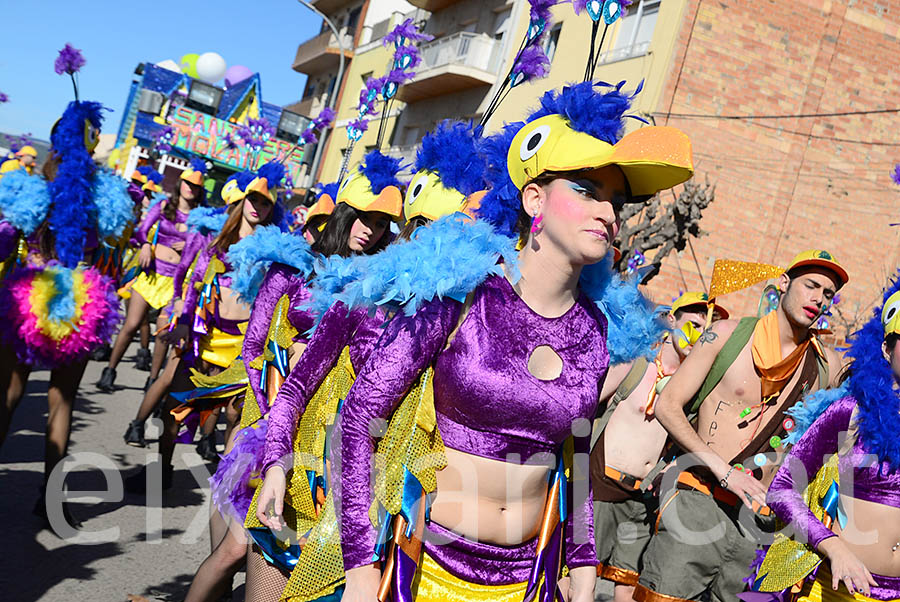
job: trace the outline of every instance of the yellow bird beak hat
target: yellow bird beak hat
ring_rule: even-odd
[[[632,202],[642,201],[658,192],[687,181],[693,174],[691,143],[687,136],[675,127],[647,126],[623,136],[626,117],[643,120],[626,112],[640,88],[630,95],[622,91],[625,81],[613,86],[601,83],[584,82],[545,92],[538,108],[526,121],[508,125],[499,133],[487,139],[482,147],[488,164],[488,177],[492,188],[482,201],[478,216],[491,222],[500,230],[513,234],[521,205],[520,192],[530,182],[544,173],[590,171],[617,164],[625,174]]]
[[[273,204],[277,204],[277,193],[285,176],[285,167],[277,161],[270,161],[259,168],[256,172],[248,171],[242,172],[226,182],[222,189],[221,195],[226,204],[231,204],[242,200],[253,193],[258,193],[270,200]]]
[[[477,146],[481,136],[482,128],[466,122],[443,121],[431,132],[425,135],[418,151],[414,167],[415,173],[410,182],[404,201],[404,215],[407,221],[418,216],[434,221],[444,216],[460,211],[465,211],[478,203],[486,186],[485,175],[485,161],[478,151]]]
[[[190,160],[190,164],[188,168],[183,171],[179,178],[198,186],[202,186],[207,172],[207,168],[206,164],[203,160],[194,158]]]
[[[396,176],[402,169],[400,160],[383,154],[376,149],[365,155],[363,162],[353,169],[343,181],[337,193],[336,204],[345,203],[360,211],[385,213],[397,221],[401,216],[403,207],[402,184]]]

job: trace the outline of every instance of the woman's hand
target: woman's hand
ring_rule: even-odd
[[[286,526],[283,517],[283,506],[286,487],[286,476],[282,466],[274,465],[266,471],[260,493],[257,502],[256,516],[261,523],[274,531],[278,531]],[[273,512],[268,511],[273,504]]]
[[[835,591],[837,589],[842,581],[852,596],[857,590],[867,596],[870,596],[870,587],[878,585],[864,564],[851,552],[840,538],[836,536],[827,538],[819,543],[818,550],[826,556],[830,561],[832,576],[832,586]]]
[[[173,330],[164,332],[161,336],[164,341],[169,344],[177,344],[184,340],[186,340],[189,334],[189,329],[187,325],[178,323]]]
[[[593,602],[596,582],[596,566],[582,566],[570,570],[569,575],[570,581],[567,598],[569,602]]]
[[[173,307],[172,316],[175,318],[180,318],[183,312],[184,302],[181,298],[177,298],[173,300]]]
[[[343,602],[376,602],[381,579],[381,574],[378,568],[373,564],[369,564],[346,571],[346,585],[342,599]]]
[[[151,245],[148,243],[144,243],[141,247],[139,252],[138,261],[141,268],[146,269],[148,268],[153,258],[152,249]]]

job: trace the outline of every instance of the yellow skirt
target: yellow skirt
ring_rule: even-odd
[[[414,598],[416,602],[521,602],[526,590],[526,582],[493,586],[469,583],[451,574],[435,562],[427,553],[423,551],[416,580],[413,585]]]
[[[815,581],[805,583],[795,602],[848,602],[852,601],[861,602],[879,602],[875,599],[864,595],[860,593],[850,594],[843,583],[839,585],[838,591],[833,590],[831,584],[832,576],[826,565],[820,567]]]
[[[141,272],[132,285],[131,290],[141,295],[147,303],[155,309],[161,309],[170,303],[174,295],[174,283],[173,278],[169,276],[165,276],[154,273]]]
[[[236,358],[240,355],[244,338],[243,334],[236,335],[227,333],[211,325],[208,334],[202,337],[199,344],[200,354],[201,359],[217,366],[225,368],[229,367]]]

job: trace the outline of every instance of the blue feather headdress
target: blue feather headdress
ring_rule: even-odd
[[[518,131],[524,126],[524,122],[515,122],[504,126],[498,133],[482,139],[479,145],[479,151],[485,161],[485,176],[488,183],[488,191],[476,212],[477,216],[491,224],[501,233],[510,237],[517,237],[516,225],[520,208],[520,192],[510,178],[507,163],[508,151],[512,140]]]
[[[73,268],[82,260],[84,243],[92,221],[97,218],[92,193],[95,166],[85,145],[87,124],[99,129],[101,124],[103,107],[100,103],[84,101],[72,101],[51,132],[51,144],[53,149],[61,158],[55,179],[49,183],[51,202],[49,225],[55,237],[56,256],[63,265]],[[86,215],[92,216],[93,220],[84,220]]]
[[[417,172],[425,170],[437,173],[444,187],[454,189],[467,196],[485,188],[485,163],[475,147],[482,133],[482,127],[473,123],[457,122],[447,120],[439,124],[435,129],[424,136],[417,154],[414,169]]]
[[[631,106],[632,100],[641,92],[643,81],[631,95],[621,91],[626,82],[622,81],[615,86],[602,82],[584,82],[564,87],[560,90],[550,90],[543,95],[540,101],[540,107],[527,118],[526,124],[546,115],[557,114],[563,116],[573,130],[585,133],[611,144],[618,143],[624,132],[624,119],[628,117],[647,123],[643,119],[634,115],[625,115]]]
[[[366,177],[369,182],[372,193],[376,195],[380,194],[383,190],[389,186],[394,186],[401,190],[402,184],[397,176],[402,169],[401,160],[381,153],[378,149],[374,149],[365,155],[362,163],[360,166],[360,172]]]
[[[887,463],[891,471],[900,470],[900,400],[897,385],[890,365],[883,357],[884,326],[881,319],[884,302],[900,289],[900,274],[890,284],[884,295],[882,304],[875,309],[873,317],[851,337],[850,349],[846,354],[854,360],[850,368],[849,387],[850,394],[858,401],[860,440],[866,451],[875,454],[880,461]]]
[[[320,184],[319,190],[316,198],[319,199],[323,196],[327,194],[332,200],[336,199],[339,187],[340,187],[340,182],[335,181],[330,183],[324,184]]]

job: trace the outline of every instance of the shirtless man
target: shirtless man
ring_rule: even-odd
[[[748,565],[753,561],[757,544],[751,535],[771,513],[764,505],[767,488],[785,453],[782,440],[794,423],[782,413],[805,392],[836,384],[843,363],[837,353],[821,346],[812,329],[838,290],[849,280],[846,272],[827,251],[807,251],[796,256],[777,284],[782,294],[778,308],[762,319],[722,320],[706,330],[657,400],[656,416],[672,438],[688,454],[680,459],[677,470],[669,470],[663,486],[657,531],[644,554],[644,565],[633,597],[639,602],[709,599],[715,601],[731,601],[743,590]],[[698,412],[696,426],[692,425],[683,409],[693,400]]]
[[[703,330],[707,319],[708,297],[705,293],[689,292],[680,296],[673,304],[666,318],[671,335],[662,343],[654,362],[640,360],[615,366],[610,369],[601,397],[601,407],[614,398],[600,422],[608,420],[591,452],[590,469],[594,500],[596,546],[598,557],[598,576],[615,583],[615,602],[629,602],[638,580],[642,555],[650,540],[656,513],[657,499],[642,482],[659,460],[668,436],[654,416],[655,399],[670,377],[680,365]],[[726,319],[729,313],[715,305],[717,319]]]

